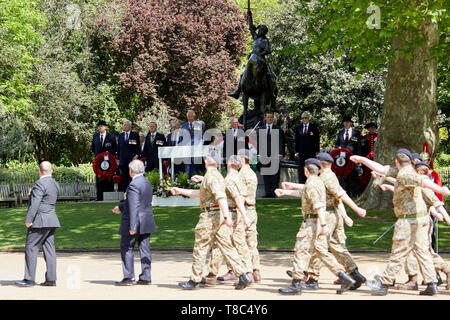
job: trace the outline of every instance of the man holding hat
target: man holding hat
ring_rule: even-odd
[[[114,136],[107,132],[107,123],[103,120],[98,121],[98,128],[99,132],[95,133],[92,140],[91,146],[91,150],[94,154],[94,158],[98,156],[99,154],[104,152],[108,152],[114,155],[116,154],[116,140]],[[99,181],[96,176],[96,180],[97,196],[95,201],[103,201],[103,192],[113,190],[113,183],[106,181]]]
[[[306,177],[304,174],[304,162],[306,159],[315,157],[320,151],[320,137],[319,132],[317,126],[313,123],[309,123],[310,117],[309,112],[302,112],[302,124],[299,124],[295,129],[295,156],[299,159],[300,163],[299,172],[299,183],[303,183],[306,181]]]
[[[406,149],[399,149],[396,153],[395,158],[396,168],[389,166],[384,166],[367,158],[359,156],[353,156],[349,159],[357,163],[361,163],[368,167],[379,174],[383,174],[387,177],[392,177],[396,178],[393,201],[394,207],[394,212],[398,219],[394,228],[394,234],[392,240],[392,249],[389,262],[384,272],[381,277],[377,275],[373,281],[367,281],[366,284],[371,290],[373,295],[386,295],[389,287],[394,281],[396,276],[401,270],[406,259],[411,251],[415,254],[424,278],[424,283],[428,286],[425,290],[420,292],[421,295],[433,295],[438,294],[436,283],[436,276],[433,263],[433,259],[429,249],[428,229],[429,223],[428,211],[422,195],[421,188],[425,187],[447,196],[450,195],[450,190],[446,187],[440,187],[432,182],[426,177],[418,174],[414,169],[411,163],[412,155],[410,151]]]
[[[341,289],[337,290],[337,293],[341,293],[347,290],[356,283],[345,271],[343,267],[339,265],[335,258],[328,250],[328,246],[327,235],[329,231],[326,220],[326,190],[322,181],[319,177],[319,170],[322,168],[319,159],[311,158],[305,161],[305,166],[304,173],[307,178],[302,195],[302,211],[304,219],[297,236],[294,252],[294,257],[292,277],[293,279],[291,285],[287,288],[283,289],[279,289],[279,293],[286,295],[298,295],[305,286],[302,282],[306,282],[307,278],[304,273],[307,271],[312,257],[316,257],[322,261],[342,282]]]
[[[239,281],[235,289],[243,289],[251,283],[251,279],[247,274],[241,259],[231,240],[233,222],[229,212],[224,179],[217,168],[221,160],[219,154],[213,151],[205,159],[206,173],[202,181],[200,190],[192,190],[175,187],[170,190],[173,195],[182,195],[200,198],[201,213],[195,231],[195,239],[193,251],[193,258],[192,273],[189,281],[179,283],[179,287],[185,290],[193,290],[201,288],[199,285],[202,280],[202,275],[208,252],[210,251],[212,240],[221,251],[227,262],[232,268],[233,273],[239,277]]]

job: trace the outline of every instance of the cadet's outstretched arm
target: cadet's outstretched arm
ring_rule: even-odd
[[[172,187],[170,191],[171,191],[172,195],[184,195],[193,198],[200,198],[200,190],[189,189],[185,189],[176,187]]]
[[[361,163],[367,167],[378,173],[383,174],[385,174],[384,173],[388,166],[385,166],[381,164],[364,157],[355,155],[354,155],[350,157],[350,160],[356,163]]]
[[[380,184],[380,188],[382,191],[386,191],[388,190],[394,192],[395,188],[394,186],[386,184],[382,184],[381,186]]]
[[[246,226],[249,227],[251,223],[251,221],[246,214],[245,203],[245,202],[244,198],[240,195],[234,198],[236,205],[240,212],[241,216],[243,219]]]
[[[290,182],[283,182],[281,183],[282,189],[287,190],[303,190],[305,185],[303,184],[294,183]]]
[[[347,214],[344,205],[342,201],[340,201],[338,207],[338,211],[339,213],[342,217],[347,226],[352,227],[353,223],[353,221]]]
[[[296,197],[301,198],[303,191],[301,190],[289,190],[281,189],[277,189],[276,188],[275,193],[277,196],[277,197],[288,196],[292,196]]]
[[[364,218],[366,214],[366,210],[360,207],[359,207],[346,193],[339,198],[345,203],[355,212],[360,216]],[[345,209],[344,210],[345,212]]]
[[[449,191],[448,187],[442,187],[436,184],[435,183],[428,179],[423,179],[422,182],[422,186],[427,188],[430,189],[436,193],[439,193],[443,195],[444,196],[449,196],[450,194],[450,189]]]
[[[430,206],[429,211],[429,213],[439,221],[443,221],[443,216],[439,213],[438,212],[434,206]]]
[[[450,217],[447,212],[444,206],[439,206],[436,208],[438,212],[442,215],[447,224],[450,225]]]
[[[326,224],[326,214],[325,207],[321,207],[316,210],[318,217],[318,221],[320,225],[321,231],[320,233],[324,235],[327,235],[329,230]]]

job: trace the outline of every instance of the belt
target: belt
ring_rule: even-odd
[[[401,218],[409,219],[420,218],[425,217],[429,215],[427,212],[423,212],[421,213],[409,214],[402,216],[398,217]]]
[[[237,207],[228,207],[229,211],[234,212],[238,211],[237,210]]]
[[[216,211],[220,211],[220,206],[218,205],[214,205],[216,206],[206,207],[207,212],[208,211],[212,211],[212,212]]]
[[[255,208],[255,205],[249,205],[245,204],[245,209],[254,208]]]

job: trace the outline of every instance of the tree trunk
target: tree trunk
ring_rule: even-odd
[[[436,89],[437,83],[437,59],[427,61],[430,57],[430,48],[438,42],[438,33],[437,24],[425,20],[419,28],[427,41],[412,52],[412,59],[408,60],[404,52],[400,52],[406,41],[414,38],[410,34],[394,38],[392,44],[394,52],[394,57],[389,63],[381,126],[375,149],[375,161],[387,165],[395,165],[394,158],[396,149],[406,148],[414,152],[422,153],[422,146],[425,141],[429,143],[430,151],[434,156],[439,146],[439,137],[437,123]],[[372,179],[362,196],[365,209],[384,209],[392,207],[392,192],[383,192],[379,187],[384,179]]]

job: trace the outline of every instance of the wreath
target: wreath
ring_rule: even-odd
[[[115,156],[108,152],[104,152],[96,156],[93,162],[93,169],[96,176],[100,181],[108,180],[115,175],[117,168],[117,160]]]
[[[117,175],[117,174],[113,176],[113,181],[115,184],[119,184],[122,180],[122,176],[121,175]]]
[[[332,171],[339,177],[345,177],[353,170],[355,166],[354,162],[349,159],[353,155],[351,151],[347,149],[343,148],[336,148],[330,152],[330,156],[333,158]]]

